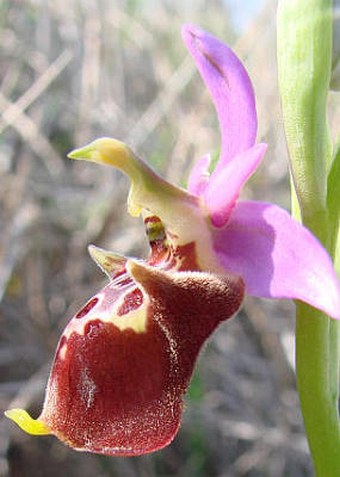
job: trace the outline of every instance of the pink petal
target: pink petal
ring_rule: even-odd
[[[218,115],[222,139],[220,162],[217,166],[217,170],[234,157],[254,145],[257,131],[257,120],[254,94],[251,82],[244,67],[233,51],[212,35],[195,26],[185,25],[182,31],[184,42],[194,59],[202,77],[211,95]]]
[[[259,144],[236,156],[233,161],[225,164],[220,170],[213,173],[204,193],[204,200],[210,213],[212,223],[217,227],[221,227],[225,225],[231,213],[243,185],[255,171],[263,157],[266,150],[266,144]]]
[[[210,176],[209,171],[209,167],[211,160],[211,155],[207,154],[196,162],[191,171],[188,182],[188,191],[192,194],[198,196],[202,194],[205,190],[208,184]]]
[[[238,202],[231,216],[226,228],[215,230],[214,245],[215,250],[222,264],[227,270],[241,275],[245,281],[247,293],[258,297],[299,299],[323,311],[336,319],[340,319],[340,286],[333,267],[330,257],[316,238],[304,227],[297,222],[284,210],[274,205],[258,202]]]

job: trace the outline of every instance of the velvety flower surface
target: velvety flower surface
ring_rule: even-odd
[[[188,386],[196,358],[203,343],[219,324],[236,313],[242,302],[244,293],[262,297],[300,299],[324,311],[334,318],[340,318],[340,288],[328,254],[308,230],[293,220],[287,212],[272,204],[238,200],[243,185],[256,169],[266,150],[265,144],[255,144],[257,125],[254,94],[250,80],[242,64],[230,49],[214,37],[196,27],[186,25],[183,30],[184,40],[213,99],[219,119],[222,141],[220,159],[213,172],[209,173],[209,155],[199,160],[190,174],[188,191],[167,183],[122,143],[113,139],[103,138],[71,153],[70,158],[87,160],[116,167],[129,176],[131,185],[128,203],[129,211],[133,216],[143,216],[150,247],[150,256],[145,262],[126,258],[93,246],[89,249],[91,256],[109,277],[109,284],[92,298],[70,321],[59,342],[48,384],[43,410],[39,418],[34,420],[22,409],[8,410],[6,414],[28,432],[34,434],[53,434],[74,448],[113,455],[137,455],[162,448],[174,438],[179,426],[183,396]]]

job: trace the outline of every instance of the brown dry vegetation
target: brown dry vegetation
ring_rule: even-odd
[[[184,184],[192,162],[209,151],[218,152],[219,136],[215,115],[207,93],[181,41],[180,28],[183,22],[199,23],[232,45],[246,64],[255,85],[260,125],[259,138],[270,143],[264,163],[245,191],[245,195],[289,206],[286,153],[278,102],[275,55],[275,0],[269,1],[241,36],[233,32],[228,10],[220,1],[157,1],[3,0],[0,6],[0,175],[1,226],[0,247],[0,403],[2,409],[17,406],[28,408],[34,415],[39,415],[50,364],[60,332],[72,315],[105,280],[88,256],[87,244],[92,243],[130,255],[140,256],[146,254],[146,243],[141,222],[126,214],[127,180],[118,173],[91,164],[73,163],[65,158],[68,151],[99,136],[113,136],[128,143],[168,179]],[[299,477],[311,475],[311,465],[301,423],[293,371],[289,360],[293,343],[294,309],[290,303],[266,302],[249,298],[238,317],[220,328],[203,352],[189,393],[181,430],[174,443],[166,449],[153,455],[136,458],[114,458],[78,453],[69,449],[52,437],[34,438],[25,434],[0,416],[0,476],[178,477]]]

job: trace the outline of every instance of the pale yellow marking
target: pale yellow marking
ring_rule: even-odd
[[[61,349],[59,350],[58,357],[63,360],[65,357],[67,349],[67,340],[63,345]],[[64,336],[63,334],[62,336]]]
[[[79,335],[84,335],[86,325],[93,320],[99,319],[100,321],[113,324],[122,331],[128,328],[132,329],[137,333],[142,333],[146,331],[147,311],[150,301],[148,297],[141,287],[140,288],[143,294],[143,302],[140,308],[131,311],[121,316],[117,316],[117,312],[124,303],[124,295],[111,306],[108,302],[106,306],[103,306],[104,298],[100,292],[95,296],[99,300],[93,309],[91,309],[84,319],[78,319],[74,317],[68,324],[64,331],[63,335],[67,340],[74,331]],[[62,360],[64,358],[67,350],[67,342],[66,342],[59,355]],[[127,292],[132,291],[134,288],[129,285]]]
[[[147,319],[147,305],[143,301],[143,305],[139,309],[133,310],[121,316],[117,316],[112,317],[111,322],[121,330],[119,331],[123,331],[129,328],[138,333],[143,333],[146,331]],[[144,298],[145,301],[145,295]]]
[[[38,419],[34,419],[23,409],[13,409],[5,411],[5,416],[10,419],[14,421],[22,430],[29,434],[34,435],[44,435],[51,434],[50,430],[42,421]]]

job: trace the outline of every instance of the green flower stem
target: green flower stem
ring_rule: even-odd
[[[297,304],[296,334],[296,361],[297,383],[306,432],[317,476],[322,477],[334,477],[340,474],[340,436],[338,420],[336,384],[338,380],[337,376],[338,366],[331,366],[337,355],[338,341],[337,331],[338,323],[331,323],[329,318],[323,316],[317,311],[303,304]]]
[[[327,175],[332,161],[326,110],[331,68],[332,36],[332,0],[279,0],[278,17],[278,62],[280,91],[285,128],[291,163],[292,182],[294,186],[293,197],[293,215],[304,223],[321,241],[335,259],[336,241],[338,226],[335,226],[333,214],[329,212],[327,205]],[[317,477],[334,477],[340,475],[340,433],[338,409],[339,369],[339,324],[325,316],[320,312],[302,303],[297,303],[296,342],[296,363],[297,383],[306,432],[316,471]]]
[[[338,277],[340,277],[340,231],[339,227],[340,221],[340,190],[339,186],[340,182],[340,144],[337,144],[328,179],[327,202],[328,207],[329,233],[329,250],[333,260]],[[332,366],[330,372],[330,391],[336,406],[338,405],[340,382],[340,323],[331,319],[329,334]]]

